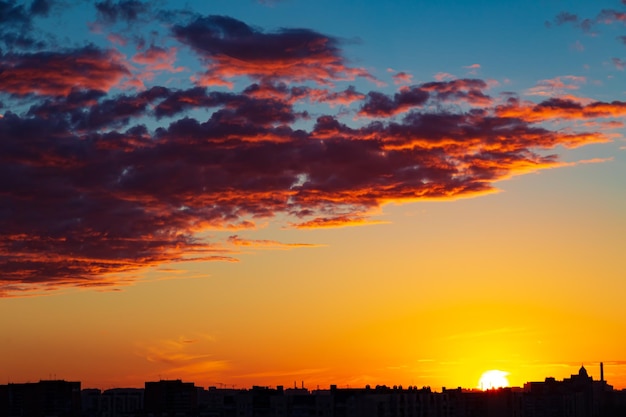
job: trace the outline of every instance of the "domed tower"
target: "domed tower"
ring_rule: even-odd
[[[581,368],[580,368],[578,373],[579,377],[589,378],[588,374],[583,364],[582,366],[581,364]]]

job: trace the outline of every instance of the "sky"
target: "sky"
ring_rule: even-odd
[[[351,1],[250,0],[166,1],[0,0],[0,381],[79,380],[84,388],[141,387],[146,380],[181,379],[203,387],[300,386],[315,388],[388,385],[472,388],[487,369],[505,372],[511,385],[574,375],[583,364],[594,379],[599,379],[599,363],[604,361],[605,379],[616,388],[626,388],[626,325],[624,259],[626,244],[626,129],[626,1]]]

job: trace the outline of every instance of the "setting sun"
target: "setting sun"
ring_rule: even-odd
[[[481,376],[479,382],[479,389],[484,390],[495,389],[509,386],[508,378],[507,380],[506,376],[510,373],[504,371],[498,370],[490,370],[484,372]]]

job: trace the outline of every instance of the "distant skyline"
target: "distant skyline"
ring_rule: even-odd
[[[418,389],[427,388],[435,392],[441,392],[447,389],[457,389],[486,391],[495,390],[503,388],[524,388],[525,384],[540,382],[544,382],[548,380],[557,380],[552,376],[545,376],[543,379],[535,381],[527,381],[517,386],[509,384],[505,377],[508,373],[497,370],[489,370],[484,373],[478,386],[466,386],[454,385],[446,387],[424,386],[404,386],[405,389],[415,388]],[[339,386],[331,382],[325,386],[318,385],[314,386],[307,385],[305,380],[296,381],[292,381],[291,385],[287,383],[274,385],[261,385],[253,383],[248,386],[239,386],[232,384],[219,383],[215,385],[203,386],[197,385],[195,381],[178,378],[171,379],[159,377],[156,381],[144,381],[144,384],[149,383],[154,383],[160,381],[178,381],[188,384],[192,384],[205,389],[212,388],[235,389],[250,389],[254,387],[277,388],[281,387],[287,389],[291,388],[311,391],[320,390],[326,390],[334,387],[339,388],[364,388],[376,386],[383,387],[388,387],[384,384],[367,384],[363,386],[351,386],[347,384],[344,386]],[[601,382],[606,384],[607,389],[614,389],[613,385],[602,376],[602,364],[598,364],[600,370],[598,375],[594,375],[595,369],[590,372],[583,364],[577,370],[574,366],[570,371],[570,378],[564,378],[566,381],[576,377],[583,373],[585,378],[589,378],[590,381]],[[9,381],[8,384],[24,384],[35,383],[45,381],[83,382],[79,381],[67,381],[54,375],[49,375],[48,378],[43,378],[37,381]],[[126,388],[135,389],[141,386],[126,387],[124,386],[116,386],[111,389],[122,389]],[[401,384],[389,385],[389,388],[404,388]],[[81,386],[81,389],[98,389],[98,387]],[[626,392],[626,389],[622,389],[621,392]],[[490,375],[492,379],[489,380]]]
[[[484,371],[499,369],[513,386],[548,374],[560,379],[583,362],[595,380],[594,365],[605,363],[605,379],[617,388],[626,388],[626,319],[623,257],[626,246],[626,144],[623,139],[626,110],[626,1],[398,1],[387,4],[371,1],[157,1],[0,0],[0,380],[24,382],[56,376],[95,387],[134,386],[159,378],[197,381],[199,385],[285,385],[294,380],[316,385],[477,386]]]

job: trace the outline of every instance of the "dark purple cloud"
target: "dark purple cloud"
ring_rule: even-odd
[[[623,117],[626,107],[622,102],[578,103],[564,98],[529,104],[514,98],[497,106],[487,93],[488,83],[477,78],[430,82],[404,87],[392,95],[380,91],[358,92],[355,87],[333,87],[333,83],[371,75],[346,63],[338,40],[308,29],[282,29],[268,33],[226,16],[195,17],[172,25],[173,39],[193,49],[207,67],[195,86],[178,88],[155,82],[144,88],[121,90],[134,69],[121,52],[92,46],[34,52],[18,49],[0,53],[0,97],[3,103],[0,124],[0,295],[56,289],[66,286],[99,286],[120,284],[120,274],[170,262],[189,260],[234,260],[228,247],[245,245],[282,246],[275,242],[232,237],[218,242],[199,238],[211,230],[237,230],[279,217],[295,228],[330,227],[369,223],[368,213],[388,201],[403,202],[426,198],[455,198],[494,191],[494,183],[515,174],[555,166],[560,162],[549,151],[559,146],[576,146],[608,140],[601,132],[549,129],[545,121]],[[153,67],[179,78],[174,62],[178,46],[140,48],[131,59],[135,64]],[[144,3],[133,1],[107,1],[96,4],[102,21],[141,23]],[[33,13],[45,15],[47,2],[36,2],[28,9],[10,1],[4,20],[29,23]],[[228,83],[232,77],[248,77],[249,85],[227,91],[212,89],[211,84]],[[352,126],[345,116],[356,113],[361,117]],[[312,124],[310,104],[317,104]]]
[[[567,12],[560,12],[554,19],[554,23],[558,25],[567,24],[565,23],[570,23],[574,24],[579,22],[579,17],[575,14],[574,14]]]
[[[186,24],[178,24],[173,27],[173,34],[181,42],[191,47],[205,62],[208,68],[206,72],[199,77],[198,83],[202,85],[228,85],[232,77],[245,76],[260,80],[286,80],[294,82],[312,81],[321,84],[328,84],[333,81],[342,80],[351,80],[357,77],[374,78],[364,69],[349,67],[341,54],[338,40],[309,29],[283,29],[267,33],[249,26],[243,22],[226,16],[198,17]]]
[[[377,91],[368,92],[366,100],[359,112],[360,115],[372,117],[386,117],[407,111],[411,108],[425,104],[429,97],[429,93],[419,88],[406,89],[394,95],[393,98]]]
[[[538,122],[550,120],[580,120],[604,118],[623,118],[626,114],[626,102],[619,101],[605,102],[601,102],[597,101],[585,103],[568,98],[560,98],[556,97],[538,103],[526,102],[521,102],[517,99],[513,98],[509,99],[506,104],[497,106],[495,112],[498,116],[505,117],[512,117],[531,122]]]
[[[592,138],[551,131],[516,118],[494,116],[484,110],[465,113],[410,112],[401,122],[376,122],[357,129],[347,127],[332,116],[320,117],[312,132],[290,129],[289,105],[276,109],[264,101],[258,106],[224,106],[203,123],[187,116],[152,134],[142,126],[100,133],[71,126],[70,117],[44,117],[36,111],[23,117],[8,112],[0,121],[0,182],[3,222],[0,263],[6,285],[54,287],[97,283],[104,276],[164,262],[222,254],[218,248],[194,238],[195,232],[209,228],[228,228],[283,212],[302,219],[297,227],[334,226],[363,222],[365,212],[384,201],[423,198],[448,198],[491,191],[493,182],[521,169],[534,169],[555,164],[554,157],[541,156],[533,149],[550,149],[559,144],[588,143]],[[88,102],[99,97],[91,92],[76,99]],[[111,99],[102,99],[92,108],[107,108]],[[268,120],[288,124],[274,126]],[[118,126],[113,117],[110,126]]]
[[[47,16],[53,6],[57,2],[54,0],[33,0],[30,7],[30,12],[34,15],[38,15]]]
[[[19,48],[29,49],[34,48],[42,48],[47,44],[44,40],[34,35],[33,30],[33,19],[38,16],[46,16],[50,10],[54,2],[51,0],[34,0],[29,7],[22,2],[17,2],[14,0],[0,0],[0,45],[3,43],[8,49]]]
[[[149,3],[137,0],[119,0],[117,1],[109,0],[95,2],[95,7],[97,11],[99,19],[105,23],[112,24],[120,21],[124,22],[131,23],[139,19],[144,14],[150,10]]]
[[[581,29],[584,32],[590,34],[597,34],[593,29],[598,25],[608,25],[616,23],[622,23],[626,22],[626,11],[622,11],[613,9],[603,9],[599,11],[595,18],[582,18],[575,14],[566,11],[559,13],[551,22],[558,26],[566,24],[570,24]],[[545,23],[550,27],[550,22]],[[623,1],[622,4],[626,4]]]
[[[410,87],[404,87],[392,97],[376,91],[368,93],[367,98],[359,112],[360,116],[377,117],[386,117],[405,112],[415,107],[422,107],[430,100],[437,102],[449,102],[456,103],[463,102],[476,105],[487,105],[491,103],[491,98],[482,91],[488,88],[486,81],[475,79],[456,79],[458,80],[430,82]]]
[[[76,89],[97,89],[106,91],[119,84],[122,79],[131,75],[129,70],[121,54],[113,50],[103,50],[93,46],[86,46],[81,48],[59,51],[44,51],[31,53],[27,52],[0,53],[0,93],[8,93],[18,95],[38,94],[43,95],[66,95]]]

